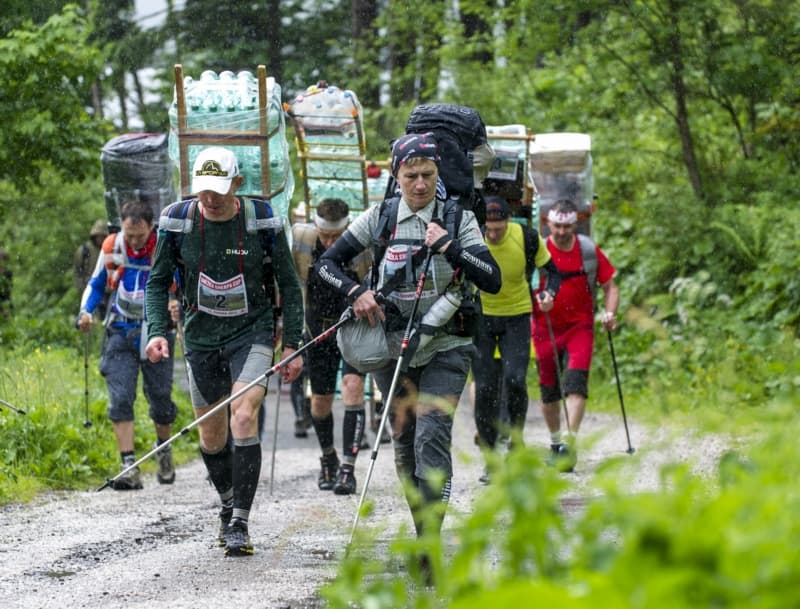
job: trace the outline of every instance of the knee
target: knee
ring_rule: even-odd
[[[348,402],[348,398],[355,400],[362,399],[364,390],[364,378],[356,374],[348,374],[343,376],[342,381],[342,396],[344,401]]]

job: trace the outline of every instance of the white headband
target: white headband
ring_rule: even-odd
[[[577,223],[577,213],[575,212],[558,211],[553,207],[548,213],[547,220],[555,224],[573,224]]]
[[[320,216],[315,212],[313,221],[318,229],[332,231],[337,231],[345,229],[349,223],[349,218],[346,216],[337,222],[333,222],[325,219]]]

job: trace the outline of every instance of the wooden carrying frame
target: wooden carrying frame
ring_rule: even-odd
[[[526,130],[526,133],[505,133],[499,132],[487,133],[487,141],[495,148],[502,148],[501,142],[505,141],[514,142],[524,142],[524,159],[517,158],[517,165],[516,170],[520,176],[516,179],[507,183],[511,190],[518,189],[518,196],[512,196],[507,192],[500,192],[509,202],[514,216],[525,219],[527,226],[535,226],[536,222],[534,217],[537,212],[534,208],[534,189],[528,175],[530,142],[535,140],[535,136]],[[489,175],[484,181],[484,188],[487,182],[493,181],[499,185],[505,182],[505,178],[493,177]],[[487,126],[487,131],[491,128],[500,128],[493,126]],[[492,194],[484,191],[485,195]]]
[[[267,94],[267,77],[265,65],[259,65],[257,69],[259,130],[211,130],[189,129],[187,115],[182,64],[175,64],[174,68],[177,111],[177,129],[176,133],[178,141],[181,196],[190,196],[190,174],[188,149],[190,145],[256,146],[260,147],[261,181],[263,193],[241,193],[252,196],[262,196],[270,198],[283,191],[283,185],[273,193],[271,189],[269,162],[269,139],[280,129],[279,125],[273,133],[269,133]]]
[[[367,166],[371,163],[366,158],[366,146],[363,128],[358,111],[355,107],[351,109],[352,120],[356,133],[356,141],[350,144],[345,144],[338,140],[327,143],[320,138],[315,138],[311,143],[307,138],[306,127],[305,123],[309,116],[293,112],[290,104],[284,104],[284,108],[291,119],[295,134],[297,154],[300,164],[307,222],[312,218],[315,207],[312,202],[314,201],[310,180],[323,180],[329,182],[354,182],[360,180],[361,186],[362,209],[351,210],[359,212],[367,209],[370,205],[370,201],[367,177]],[[327,161],[344,164],[355,164],[360,177],[338,177],[323,175],[317,175],[313,174],[315,161]],[[353,154],[335,154],[334,151],[345,147],[351,149]],[[312,145],[316,150],[311,150]]]

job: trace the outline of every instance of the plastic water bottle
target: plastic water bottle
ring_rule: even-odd
[[[420,324],[437,328],[443,327],[451,318],[460,307],[462,298],[458,292],[446,292],[438,298],[427,312],[422,317]]]

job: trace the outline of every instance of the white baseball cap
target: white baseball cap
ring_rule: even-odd
[[[227,194],[230,189],[232,179],[239,174],[238,162],[236,156],[228,149],[220,147],[210,147],[201,151],[195,160],[192,173],[192,192],[195,194],[205,190],[210,190],[220,194]]]

